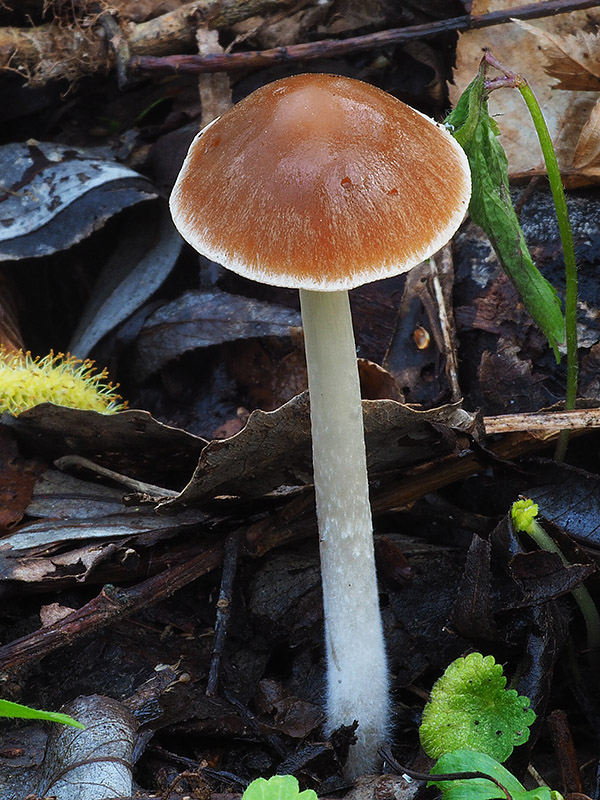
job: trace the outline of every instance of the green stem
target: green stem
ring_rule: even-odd
[[[565,402],[565,409],[574,409],[577,395],[578,369],[577,316],[578,276],[572,230],[569,218],[564,190],[556,156],[549,132],[539,104],[526,80],[519,76],[516,83],[530,113],[541,146],[554,203],[564,257],[566,280],[565,303],[565,319],[567,358],[567,382]],[[563,461],[566,452],[569,436],[569,431],[562,431],[555,452],[556,460]]]
[[[580,609],[586,625],[588,649],[596,654],[600,650],[600,616],[595,604],[588,591],[583,585],[572,590],[572,595]],[[546,551],[558,554],[565,567],[570,564],[558,546],[545,530],[533,519],[525,531],[533,539],[540,548]]]

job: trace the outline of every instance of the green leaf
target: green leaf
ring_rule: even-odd
[[[27,706],[5,700],[0,700],[0,717],[11,718],[38,719],[70,725],[82,729],[86,727],[66,714],[43,711],[31,708]]]
[[[477,76],[462,95],[455,109],[446,119],[446,125],[466,152],[472,172],[472,194],[469,210],[472,220],[482,228],[488,237],[502,266],[515,286],[526,308],[547,339],[558,363],[560,356],[557,345],[563,342],[565,337],[565,325],[560,303],[555,290],[534,265],[510,197],[507,158],[498,139],[499,131],[495,121],[489,116],[486,91],[484,86],[485,68],[483,64]]]
[[[501,762],[505,761],[511,754],[514,747],[527,741],[529,737],[529,728],[536,716],[530,705],[529,698],[517,695],[516,690],[505,690],[506,682],[501,665],[497,664],[492,656],[483,657],[481,653],[473,653],[451,663],[432,690],[430,699],[424,709],[420,733],[421,743],[426,753],[435,758],[452,751],[468,749],[481,752]]]
[[[498,762],[486,754],[469,750],[459,750],[444,754],[432,768],[431,774],[470,772],[482,772],[495,778],[507,789],[513,800],[562,800],[561,795],[545,787],[527,791],[515,777]],[[443,800],[493,800],[497,798],[505,800],[506,796],[500,787],[485,778],[463,778],[455,780],[430,781],[428,785],[436,785],[442,792]]]
[[[263,778],[256,779],[248,786],[243,795],[242,800],[317,800],[317,794],[312,790],[305,790],[299,793],[299,785],[297,779],[290,775],[285,775],[281,776],[274,776],[267,780]]]

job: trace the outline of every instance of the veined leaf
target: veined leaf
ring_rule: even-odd
[[[534,721],[536,716],[527,697],[518,695],[514,689],[507,690],[502,668],[491,655],[483,657],[481,653],[472,653],[452,662],[433,687],[430,699],[424,710],[420,733],[422,746],[426,753],[434,758],[448,752],[466,749],[482,752],[502,762],[510,756],[515,746],[525,743],[529,738],[529,727]]]
[[[471,167],[473,188],[469,210],[471,217],[486,233],[502,266],[515,286],[526,308],[547,339],[558,362],[560,358],[558,347],[565,339],[565,323],[556,291],[535,266],[530,254],[510,197],[507,158],[498,139],[499,131],[495,122],[489,115],[487,104],[487,92],[484,85],[484,64],[478,74],[462,95],[455,109],[446,119],[446,124],[465,151]]]
[[[305,790],[299,793],[299,787],[297,779],[293,776],[289,775],[282,775],[280,776],[274,776],[267,780],[263,778],[258,778],[251,783],[244,792],[242,800],[317,800],[317,796],[314,790]]]
[[[561,794],[551,791],[547,786],[527,791],[513,774],[492,758],[482,753],[468,750],[461,750],[444,754],[431,769],[431,775],[446,773],[479,772],[492,776],[506,788],[513,800],[562,800]],[[443,800],[491,800],[506,798],[506,794],[495,783],[483,778],[461,778],[454,780],[430,781],[429,785],[436,785],[442,792]]]

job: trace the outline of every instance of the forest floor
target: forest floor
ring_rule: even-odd
[[[440,122],[477,71],[484,46],[527,76],[542,101],[564,173],[579,270],[579,385],[572,434],[564,462],[553,458],[559,432],[550,415],[564,407],[566,373],[499,264],[487,236],[468,219],[437,257],[406,274],[362,286],[351,294],[363,397],[381,607],[392,679],[394,719],[390,745],[397,761],[422,772],[432,765],[419,746],[418,725],[431,686],[452,660],[473,650],[496,657],[518,694],[528,696],[538,717],[529,740],[510,760],[512,771],[531,788],[537,775],[561,793],[600,797],[600,697],[594,649],[571,593],[583,582],[597,601],[600,536],[600,316],[597,75],[599,8],[527,20],[538,34],[514,23],[487,26],[459,36],[455,17],[497,11],[505,22],[518,3],[441,0],[219,1],[4,0],[0,5],[0,178],[4,213],[0,222],[0,338],[6,355],[23,347],[35,356],[66,351],[105,368],[129,409],[113,415],[45,403],[0,417],[0,695],[36,708],[82,713],[97,736],[78,749],[61,741],[58,728],[31,721],[5,721],[0,732],[0,797],[4,800],[126,797],[103,790],[106,763],[133,774],[133,798],[218,800],[237,795],[252,778],[288,772],[321,795],[406,800],[438,791],[381,774],[352,787],[342,775],[345,742],[323,736],[324,655],[321,589],[302,329],[297,291],[253,283],[196,254],[179,236],[170,219],[167,199],[189,145],[199,128],[257,88],[275,79],[306,71],[340,74],[374,84]],[[564,300],[564,264],[550,191],[520,101],[506,91],[491,111],[499,123],[520,222],[535,263]],[[512,527],[509,509],[519,497],[531,498],[568,561],[541,551]],[[213,71],[188,72],[175,57],[199,52]],[[57,781],[75,765],[87,771],[57,793]],[[262,54],[226,62],[248,51]]]

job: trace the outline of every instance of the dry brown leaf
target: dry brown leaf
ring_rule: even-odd
[[[283,486],[300,486],[311,481],[311,443],[308,392],[303,392],[272,412],[253,411],[242,431],[228,439],[213,440],[202,451],[194,475],[179,496],[165,501],[162,506],[199,503],[218,495],[238,495],[246,497],[257,497]],[[450,452],[454,445],[450,429],[471,432],[475,424],[474,417],[456,404],[420,411],[395,401],[385,400],[363,400],[363,406],[368,466],[373,473],[423,462]]]
[[[198,85],[202,108],[202,127],[204,127],[228,110],[232,105],[232,97],[229,76],[223,72],[218,73],[202,74],[198,76]],[[196,32],[196,38],[199,55],[206,56],[213,54],[220,54],[224,52],[219,42],[218,31],[209,29],[207,25],[201,25]]]
[[[527,79],[542,109],[556,150],[560,168],[568,186],[579,185],[583,182],[590,183],[590,177],[574,166],[574,156],[582,131],[582,126],[589,118],[598,98],[597,91],[556,91],[551,80],[545,71],[546,57],[538,39],[521,25],[505,24],[461,34],[457,51],[457,65],[454,75],[455,85],[450,87],[450,98],[454,105],[475,74],[484,50],[488,49],[504,64]],[[515,90],[492,91],[488,108],[500,126],[502,144],[508,156],[510,177],[520,177],[546,173],[536,133],[520,93]],[[562,14],[536,21],[535,28],[562,41],[579,32],[600,27],[600,9],[592,9]],[[473,0],[472,14],[480,14],[498,10],[511,10],[522,4],[519,0]]]
[[[17,302],[14,296],[14,288],[10,279],[4,275],[0,275],[0,346],[7,351],[16,351],[25,347],[21,334],[18,317]]]
[[[600,91],[600,38],[597,34],[576,30],[571,34],[559,36],[535,26],[520,20],[514,20],[516,24],[535,36],[547,62],[544,68],[549,77],[559,78],[559,83],[552,88],[576,91]]]
[[[596,103],[588,119],[583,128],[573,156],[573,164],[574,168],[591,176],[600,176],[600,98]]]

